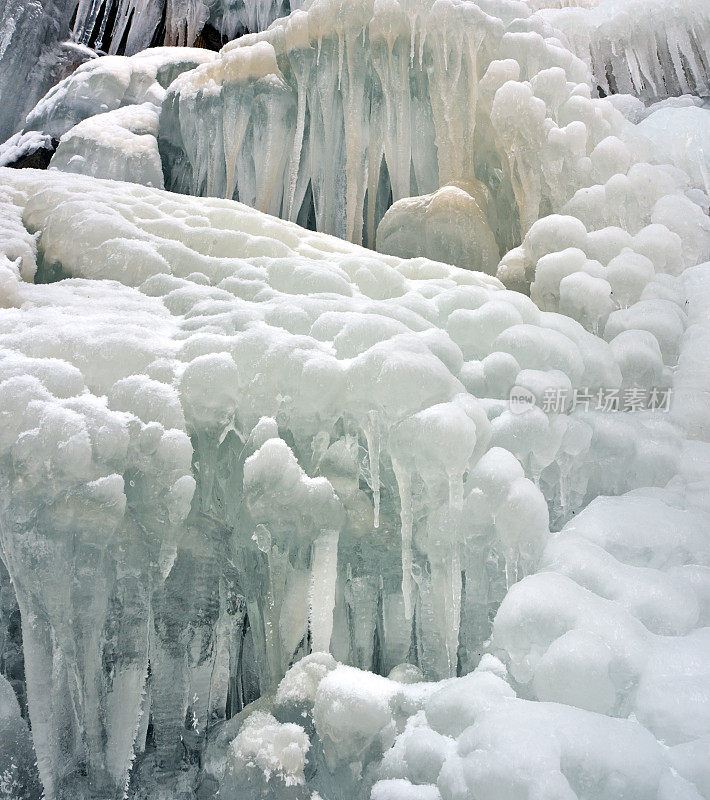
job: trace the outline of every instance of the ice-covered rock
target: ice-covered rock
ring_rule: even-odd
[[[39,168],[47,165],[56,146],[56,142],[50,135],[35,131],[15,134],[0,146],[0,166],[31,166]],[[39,163],[44,160],[44,165]]]
[[[95,53],[88,48],[68,41],[74,4],[61,0],[46,2],[26,2],[22,0],[7,0],[0,11],[0,94],[3,102],[0,111],[0,141],[4,141],[21,128],[25,116],[51,87],[88,59],[95,58]]]
[[[159,107],[164,97],[167,86],[182,72],[211,61],[215,55],[210,51],[192,48],[153,48],[131,57],[109,56],[86,63],[51,89],[31,111],[26,118],[24,132],[35,130],[58,138],[82,120],[126,106],[149,103]]]
[[[62,136],[56,151],[50,162],[50,169],[86,174],[101,178],[127,181],[163,188],[163,175],[157,143],[158,117],[159,113],[157,107],[149,102],[143,104],[125,106],[87,118],[73,127]]]
[[[421,197],[400,199],[390,207],[378,226],[376,247],[378,251],[404,257],[413,257],[420,255],[444,261],[463,268],[478,270],[491,274],[495,273],[500,257],[497,243],[488,220],[489,194],[482,183],[472,189],[473,196],[463,189],[455,186],[446,186],[432,194]]]

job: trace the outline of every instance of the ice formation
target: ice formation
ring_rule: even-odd
[[[685,93],[707,95],[710,91],[710,10],[705,2],[696,3],[685,0],[600,0],[589,3],[561,3],[562,8],[555,8],[553,3],[542,2],[535,15],[563,32],[572,50],[590,66],[594,76],[595,85],[602,95],[627,93],[647,101]]]
[[[74,126],[62,136],[56,151],[50,162],[50,168],[70,172],[93,175],[97,177],[128,181],[163,188],[162,167],[157,145],[158,108],[150,102],[142,104],[129,105],[87,118]]]
[[[500,255],[518,243],[537,217],[562,210],[578,192],[626,172],[634,162],[665,163],[668,153],[659,153],[628,124],[611,102],[590,98],[591,80],[585,64],[560,45],[561,33],[522,6],[511,4],[435,3],[359,4],[345,13],[335,1],[320,0],[276,23],[268,31],[229,43],[213,63],[186,74],[170,87],[162,110],[159,140],[168,188],[195,194],[236,198],[257,208],[348,239],[374,246],[376,226],[391,203],[396,203],[381,235],[382,247],[403,256],[412,251],[432,253],[444,241],[438,257],[449,256],[463,265],[491,265],[494,238]],[[622,216],[627,198],[607,196],[609,217]],[[453,215],[467,222],[459,226],[442,218]],[[477,259],[467,253],[473,245],[481,254]],[[444,186],[446,194],[428,196]]]
[[[0,111],[0,141],[4,141],[21,127],[25,116],[51,87],[74,70],[80,64],[96,55],[89,49],[68,41],[71,17],[74,5],[63,0],[50,0],[46,2],[27,2],[23,0],[6,0],[0,12],[0,96],[2,100]]]
[[[657,4],[586,2],[314,0],[261,33],[246,35],[215,52],[182,47],[95,58],[51,88],[0,152],[1,163],[14,163],[38,147],[55,151],[47,171],[0,169],[0,798],[47,800],[257,800],[519,800],[710,800],[710,449],[710,246],[706,8],[688,0]],[[73,25],[80,47],[131,53],[152,40],[190,44],[205,25],[225,35],[261,28],[288,7],[275,4],[87,2],[78,5]],[[12,59],[23,34],[0,34],[0,81],[20,67]],[[32,47],[54,47],[60,29],[38,26]],[[38,777],[22,714],[29,717]]]
[[[273,20],[300,6],[297,0],[197,0],[50,0],[8,0],[0,10],[0,95],[3,99],[0,115],[0,141],[4,141],[22,127],[25,116],[50,88],[84,62],[99,55],[133,55],[147,48],[161,45],[206,46],[216,49],[226,41],[246,32],[264,30]]]
[[[0,674],[0,797],[9,800],[30,800],[39,796],[40,788],[34,767],[34,757],[30,735],[26,721],[22,718],[19,705],[10,682]]]
[[[580,184],[587,162],[579,159],[612,132],[617,113],[610,105],[596,106],[589,98],[586,66],[560,45],[550,28],[539,31],[525,21],[525,6],[501,4],[486,10],[472,3],[360,4],[345,13],[337,3],[321,0],[273,25],[266,33],[243,37],[224,47],[215,63],[189,73],[171,86],[161,114],[160,141],[168,188],[198,194],[233,197],[258,208],[354,241],[374,244],[376,226],[390,204],[411,196],[426,195],[451,182],[480,196],[491,193],[485,219],[504,253],[547,205],[558,207],[566,198],[565,191]]]
[[[179,197],[143,187],[63,174],[5,170],[6,203],[2,382],[6,420],[2,549],[23,613],[28,696],[40,771],[49,797],[77,793],[77,771],[110,794],[119,791],[150,714],[154,762],[168,776],[189,714],[196,749],[209,726],[276,685],[291,662],[317,646],[358,667],[387,672],[408,658],[434,679],[474,668],[490,629],[489,619],[510,585],[532,569],[548,535],[548,514],[557,525],[594,495],[665,483],[677,472],[683,445],[681,430],[657,414],[619,415],[613,420],[594,412],[512,414],[505,399],[514,383],[536,392],[553,381],[572,387],[622,386],[622,366],[654,384],[642,346],[616,350],[572,320],[539,309],[492,278],[433,262],[386,257],[267,217],[230,201]],[[48,685],[46,663],[63,665]]]
[[[703,796],[696,786],[707,787],[707,739],[696,740],[690,759],[687,746],[664,747],[637,720],[612,716],[554,702],[533,702],[517,697],[507,680],[505,665],[489,654],[470,675],[434,683],[381,677],[336,663],[331,657],[317,653],[303,659],[289,671],[265,709],[253,712],[224,755],[225,742],[214,743],[205,769],[220,787],[220,798],[279,798],[344,797],[378,800],[497,800],[523,797],[616,800],[629,797],[641,800],[698,800]],[[238,764],[246,762],[253,766],[250,784],[234,785]],[[275,750],[285,753],[279,765],[260,765],[252,755],[256,745],[262,761]],[[305,751],[309,759],[302,776],[283,769]],[[692,710],[692,696],[685,707]]]
[[[153,48],[131,57],[109,56],[84,64],[49,91],[27,116],[23,131],[40,131],[58,139],[76,125],[87,118],[128,106],[149,103],[159,109],[165,95],[165,89],[182,72],[211,61],[215,55],[210,51],[192,48]]]

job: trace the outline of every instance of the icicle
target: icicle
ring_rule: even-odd
[[[457,473],[451,472],[448,474],[449,490],[449,505],[454,512],[460,512],[463,505],[463,473]]]
[[[411,26],[410,41],[410,55],[409,59],[410,63],[410,69],[413,69],[415,50],[416,28],[416,17],[412,22]]]
[[[368,423],[365,427],[365,432],[368,448],[368,456],[370,472],[370,484],[373,495],[374,515],[374,527],[379,528],[380,498],[380,451],[381,445],[379,429],[377,422],[376,412],[369,412],[369,419]]]
[[[412,552],[413,516],[411,490],[411,477],[407,469],[393,458],[392,462],[399,493],[401,509],[400,513],[402,546],[402,588],[406,619],[411,621],[413,614],[412,591],[412,576],[413,556]]]
[[[306,98],[305,84],[300,73],[297,71],[297,119],[291,158],[289,173],[288,201],[287,212],[289,220],[294,221],[294,205],[303,141],[305,124]]]
[[[309,598],[309,624],[311,635],[311,645],[314,652],[330,650],[330,643],[333,627],[333,612],[335,605],[335,595],[337,576],[339,531],[325,531],[314,541]]]

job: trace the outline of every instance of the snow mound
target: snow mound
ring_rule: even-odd
[[[282,704],[272,707],[273,715],[257,710],[247,716],[229,748],[245,760],[251,750],[252,732],[269,722],[270,741],[262,743],[257,758],[273,757],[276,745],[295,727],[305,740],[297,752],[307,751],[305,792],[292,794],[268,781],[272,772],[287,769],[296,752],[288,752],[278,765],[270,765],[249,797],[268,790],[269,797],[343,797],[379,800],[464,800],[471,797],[499,800],[504,797],[569,798],[656,800],[660,798],[701,799],[692,770],[672,748],[663,747],[637,720],[616,718],[552,702],[534,702],[518,698],[507,682],[504,665],[490,654],[467,676],[436,683],[403,684],[340,664],[321,677],[307,706],[300,705],[300,727],[284,721],[292,710]],[[235,797],[229,765],[220,784],[220,796]],[[302,671],[306,664],[323,656],[314,653],[292,669]],[[283,680],[292,683],[295,679],[289,671]]]
[[[159,111],[151,102],[138,105],[129,105],[87,118],[71,128],[61,138],[56,151],[50,163],[50,169],[91,175],[101,178],[129,181],[163,189],[163,175],[157,144],[157,136]]]
[[[82,65],[48,92],[27,115],[23,131],[37,130],[58,138],[82,120],[129,105],[150,103],[159,108],[165,94],[165,90],[175,77],[182,72],[211,61],[215,54],[208,50],[187,48],[152,48],[131,57],[109,56],[94,60]]]

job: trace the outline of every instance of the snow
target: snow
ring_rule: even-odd
[[[38,130],[58,138],[82,120],[126,106],[148,103],[160,108],[167,87],[178,74],[212,60],[215,54],[210,51],[190,48],[154,48],[130,57],[107,56],[84,64],[50,90],[30,112],[25,121],[25,131]]]
[[[56,169],[110,179],[128,181],[163,188],[162,168],[157,146],[158,108],[148,102],[143,104],[126,106],[90,117],[80,122],[63,135],[50,163],[50,169]]]
[[[495,800],[506,797],[573,798],[701,798],[691,778],[694,767],[682,758],[687,751],[664,747],[634,719],[620,719],[552,702],[535,702],[519,698],[506,681],[505,667],[490,655],[475,671],[462,678],[406,686],[340,664],[323,676],[300,722],[310,732],[311,785],[320,795],[415,800],[479,797]],[[257,728],[268,714],[255,710],[242,727],[248,737],[251,723]],[[283,719],[289,712],[282,704],[272,712]],[[259,751],[262,759],[273,751],[270,742]],[[229,747],[244,747],[240,733]],[[228,792],[231,787],[229,776],[221,784]],[[293,680],[288,672],[283,681]]]
[[[52,137],[37,131],[30,131],[26,133],[16,133],[0,146],[0,166],[11,166],[20,159],[33,153],[40,149],[46,149],[51,151],[53,148]]]

